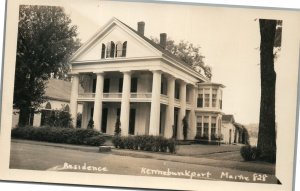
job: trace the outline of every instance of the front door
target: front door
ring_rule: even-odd
[[[127,132],[131,135],[134,135],[135,131],[135,124],[136,110],[134,109],[130,109],[129,124],[129,132]]]
[[[107,120],[108,112],[108,108],[103,108],[102,111],[102,116],[101,127],[101,131],[102,133],[106,133],[107,129]]]

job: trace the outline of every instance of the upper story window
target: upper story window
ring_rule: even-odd
[[[209,107],[210,103],[209,104],[210,100],[210,89],[204,89],[204,97],[205,107]]]
[[[116,44],[112,41],[106,44],[102,44],[101,55],[101,59],[109,58],[126,57],[127,45],[127,41],[123,42],[123,43],[119,41]]]
[[[217,97],[217,89],[212,89],[212,107],[216,107]]]
[[[199,92],[197,100],[197,107],[202,108],[203,106],[203,89],[201,89],[203,88],[199,89]]]

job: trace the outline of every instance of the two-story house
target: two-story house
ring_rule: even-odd
[[[180,140],[183,140],[183,119],[185,115],[188,120],[188,134],[187,139],[192,140],[197,135],[206,135],[209,140],[215,136],[221,133],[222,113],[222,84],[212,83],[204,74],[203,70],[196,70],[183,62],[165,49],[167,40],[167,33],[160,34],[160,41],[159,45],[144,36],[145,22],[138,22],[136,31],[116,18],[112,19],[93,35],[72,57],[70,61],[71,68],[72,84],[70,111],[75,123],[77,115],[77,108],[79,103],[83,105],[82,122],[82,127],[86,128],[90,120],[93,120],[95,129],[102,132],[113,135],[116,121],[120,118],[122,135],[161,135],[168,138],[173,136]],[[83,85],[84,93],[78,93],[79,84]]]

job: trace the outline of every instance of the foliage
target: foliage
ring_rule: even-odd
[[[87,137],[84,141],[84,144],[94,146],[100,146],[104,144],[106,140],[105,137],[98,135],[99,136],[95,136],[88,138]]]
[[[82,114],[81,113],[77,113],[77,119],[76,124],[76,128],[81,128],[82,118]]]
[[[175,153],[176,151],[176,141],[173,139],[168,139],[161,136],[142,135],[142,136],[115,136],[112,141],[115,147],[121,149],[141,150],[145,151],[158,152],[166,152]]]
[[[255,147],[253,147],[249,145],[244,145],[246,146],[241,147],[240,152],[241,155],[245,161],[249,161],[256,160],[259,156],[259,152],[257,148]]]
[[[37,128],[38,127],[25,126],[27,127],[22,127],[14,128],[12,131],[11,136],[14,138],[33,140],[39,141],[43,141],[57,143],[61,143],[76,144],[80,145],[84,144],[87,145],[98,146],[102,145],[105,141],[105,137],[99,132],[89,129],[64,128],[58,128],[46,126]]]
[[[87,129],[93,129],[94,127],[94,123],[93,119],[90,119],[88,123]]]
[[[47,80],[52,76],[64,79],[69,67],[67,61],[70,56],[79,46],[79,40],[76,39],[77,33],[77,27],[71,24],[71,19],[65,13],[63,7],[47,6],[25,5],[21,5],[19,11],[18,34],[17,44],[16,65],[14,91],[14,105],[20,109],[20,125],[24,125],[28,124],[28,117],[30,109],[37,109],[41,103],[45,102],[47,99],[44,94]]]
[[[187,41],[180,41],[177,45],[174,40],[168,39],[166,45],[166,50],[167,50],[171,53],[176,56],[182,61],[188,65],[194,68],[194,70],[198,71],[199,73],[203,68],[205,74],[210,80],[212,75],[211,71],[211,68],[204,63],[203,59],[205,58],[200,52],[200,46],[195,46],[191,43]],[[159,44],[159,40],[156,38],[151,37],[151,40],[158,44]]]
[[[185,141],[187,138],[188,130],[189,126],[187,118],[187,116],[185,115],[182,121],[183,123],[183,135]]]
[[[65,111],[62,109],[60,110],[52,110],[46,113],[45,114],[45,124],[51,127],[69,128],[72,127],[72,119],[70,113]]]
[[[116,136],[121,135],[121,130],[120,125],[121,127],[120,117],[118,116],[116,120],[115,127],[115,131],[114,132]]]

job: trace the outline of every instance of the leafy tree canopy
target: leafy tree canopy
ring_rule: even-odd
[[[71,20],[62,7],[50,6],[43,6],[21,5],[19,11],[18,35],[17,46],[15,79],[14,94],[14,105],[20,109],[20,123],[24,122],[22,119],[27,117],[25,112],[21,112],[32,108],[36,108],[45,101],[44,93],[47,80],[52,76],[64,79],[69,68],[67,61],[71,54],[79,47],[80,43],[76,37],[77,35],[77,27],[71,24]]]
[[[174,40],[168,39],[166,45],[166,50],[167,50],[171,53],[176,56],[182,61],[188,65],[194,68],[195,71],[201,72],[202,68],[204,70],[204,74],[210,79],[212,75],[211,72],[211,67],[210,67],[206,65],[205,64],[203,60],[205,58],[200,52],[200,46],[196,46],[191,43],[187,41],[180,41],[177,45]],[[151,37],[151,40],[158,44],[159,44],[159,40],[156,38]]]

